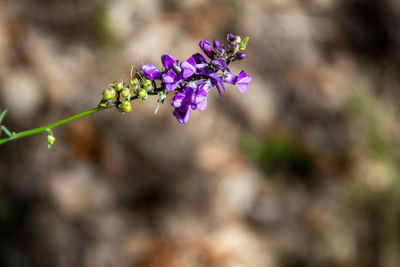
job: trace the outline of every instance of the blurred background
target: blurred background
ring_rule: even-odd
[[[167,100],[155,116],[156,99],[150,97],[145,103],[135,102],[133,112],[123,115],[115,110],[104,111],[56,128],[54,132],[57,141],[49,152],[45,133],[0,146],[0,266],[9,267],[115,267],[182,267],[242,267],[339,267],[400,266],[400,105],[400,2],[395,0],[190,0],[186,1],[170,0],[2,0],[0,4],[0,107],[10,110],[4,122],[11,130],[20,131],[46,124],[97,105],[104,87],[116,79],[128,80],[131,67],[150,62],[160,67],[160,55],[167,52],[182,60],[198,51],[198,41],[203,38],[224,40],[227,32],[250,37],[246,59],[232,65],[231,70],[238,74],[243,69],[254,78],[249,93],[242,95],[235,86],[229,87],[221,100],[215,89],[209,96],[207,110],[192,112],[188,125],[177,124]]]

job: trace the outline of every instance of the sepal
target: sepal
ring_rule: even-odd
[[[49,151],[50,149],[55,142],[56,140],[51,129],[47,129],[48,134],[47,138],[48,146]]]

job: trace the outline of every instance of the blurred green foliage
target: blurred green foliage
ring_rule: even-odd
[[[112,31],[110,27],[109,16],[107,7],[103,5],[99,5],[94,13],[95,35],[96,40],[99,46],[104,48],[108,48],[113,46],[114,44],[114,40]]]
[[[296,180],[302,184],[309,186],[313,185],[316,182],[313,176],[315,171],[315,166],[312,154],[302,145],[289,136],[278,135],[269,137],[264,140],[249,135],[244,137],[240,145],[240,150],[254,160],[267,175],[282,174],[285,176]]]
[[[379,103],[374,99],[375,97],[369,91],[360,89],[351,97],[349,103],[350,113],[355,121],[355,125],[359,128],[357,132],[359,133],[358,137],[362,139],[368,147],[368,150],[372,153],[375,158],[388,160],[395,159],[394,143],[389,138],[380,124]]]

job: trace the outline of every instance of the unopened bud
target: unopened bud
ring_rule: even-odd
[[[132,109],[131,103],[128,101],[122,101],[119,107],[121,111],[121,112],[126,113],[131,111]]]
[[[122,88],[121,95],[126,98],[130,96],[130,89],[126,88],[124,88],[123,90]]]
[[[240,52],[236,54],[236,58],[239,60],[243,59],[246,55],[246,53],[244,52]]]
[[[175,63],[173,63],[173,67],[176,73],[180,73],[182,71],[179,65]]]
[[[53,145],[55,141],[56,140],[54,136],[48,135],[48,143],[49,145]]]
[[[240,42],[241,44],[241,37],[239,36],[235,36],[234,41],[233,39],[234,42],[239,44]]]
[[[115,89],[118,91],[120,91],[124,88],[124,84],[121,80],[121,82],[117,82],[115,85]]]
[[[139,97],[143,99],[147,98],[147,91],[145,89],[141,89],[138,94]]]
[[[159,103],[163,103],[167,96],[167,95],[165,91],[162,91],[158,93],[159,97],[158,101]]]
[[[139,80],[138,78],[134,78],[130,80],[129,83],[133,88],[135,90],[137,90],[139,88],[140,82],[139,84]]]
[[[143,86],[146,88],[151,88],[152,87],[152,83],[151,80],[146,80],[143,82]]]
[[[48,149],[50,149],[54,143],[56,139],[55,138],[53,135],[53,134],[51,129],[47,129],[48,135],[47,140],[48,138]]]
[[[107,100],[109,100],[115,97],[116,96],[116,92],[114,88],[110,87],[109,87],[105,89],[102,94],[104,99]]]
[[[243,38],[243,39],[240,43],[240,50],[244,51],[246,49],[249,39],[248,35],[247,37]]]

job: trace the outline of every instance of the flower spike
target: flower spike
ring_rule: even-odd
[[[161,70],[151,63],[143,64],[138,72],[131,68],[129,83],[118,80],[110,84],[102,92],[101,99],[97,107],[76,114],[47,125],[18,133],[8,130],[2,123],[7,110],[0,112],[0,136],[3,132],[6,136],[0,139],[0,145],[13,140],[47,131],[47,141],[49,150],[55,140],[51,129],[79,118],[113,107],[123,113],[132,111],[132,101],[138,99],[144,101],[151,95],[158,96],[158,106],[164,103],[169,93],[174,95],[170,102],[174,109],[173,114],[179,123],[184,124],[188,122],[191,110],[203,111],[207,106],[207,95],[214,86],[222,98],[222,92],[225,92],[225,83],[236,85],[241,93],[247,92],[252,79],[244,70],[237,75],[233,74],[229,68],[230,63],[241,60],[245,58],[249,37],[242,37],[230,33],[226,35],[227,45],[223,44],[214,38],[212,45],[208,39],[201,40],[199,45],[205,56],[199,53],[195,53],[187,59],[180,62],[171,55],[166,53],[161,56],[162,69]]]
[[[132,98],[140,98],[145,101],[147,94],[156,94],[160,95],[159,102],[163,103],[167,93],[171,93],[175,94],[171,100],[171,104],[174,108],[173,114],[177,119],[179,123],[187,123],[189,118],[190,109],[200,111],[205,109],[207,105],[207,95],[211,87],[215,87],[222,98],[222,91],[226,92],[224,83],[236,85],[241,93],[248,92],[248,86],[252,82],[252,78],[243,71],[237,76],[229,71],[228,65],[232,62],[243,59],[246,55],[245,50],[249,40],[248,36],[242,39],[240,36],[229,33],[226,37],[228,45],[226,46],[214,38],[212,45],[208,39],[201,40],[199,45],[204,54],[209,58],[209,62],[201,53],[196,53],[179,64],[179,60],[167,53],[161,55],[161,60],[163,67],[160,72],[156,66],[150,63],[144,64],[141,68],[140,73],[135,74],[135,77],[140,77],[140,79],[131,79],[130,83],[136,96]],[[126,97],[123,93],[118,93],[116,105],[122,112],[126,112],[122,107],[127,104],[123,102],[127,99],[119,99],[120,96]],[[104,99],[110,99],[113,94],[106,91]],[[148,90],[147,84],[151,82],[154,86],[154,90]],[[156,88],[155,80],[159,82],[160,87]],[[119,92],[118,86],[114,88]],[[143,81],[143,77],[147,79]]]

